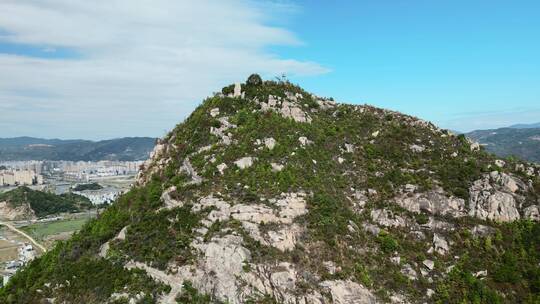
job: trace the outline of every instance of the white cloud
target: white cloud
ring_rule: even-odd
[[[281,58],[267,51],[267,47],[273,45],[302,45],[292,32],[279,27],[266,25],[266,21],[289,15],[295,8],[287,4],[267,2],[208,0],[109,0],[105,1],[65,0],[3,0],[0,4],[0,42],[32,45],[41,50],[74,50],[80,57],[68,59],[46,59],[15,55],[0,54],[0,110],[3,115],[0,136],[16,136],[21,135],[98,138],[131,135],[161,135],[194,109],[203,97],[231,82],[241,80],[254,71],[269,76],[285,73],[298,76],[324,73],[328,71],[316,63]]]

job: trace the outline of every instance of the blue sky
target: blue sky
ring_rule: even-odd
[[[27,136],[98,139],[125,136],[161,136],[190,113],[203,98],[226,84],[245,79],[253,71],[268,77],[285,73],[294,82],[317,94],[350,103],[366,103],[407,113],[432,121],[444,128],[465,131],[540,121],[540,4],[533,1],[275,1],[157,0],[150,3],[116,0],[97,2],[70,0],[49,1],[7,0],[0,3],[0,112],[4,113],[0,125],[0,137]]]
[[[503,126],[519,121],[534,122],[540,120],[540,3],[532,1],[343,1],[338,5],[328,1],[304,1],[299,3],[302,11],[291,22],[290,27],[307,45],[295,48],[280,48],[278,52],[288,57],[312,60],[330,68],[332,72],[316,77],[295,80],[313,91],[351,102],[364,102],[409,113],[434,121],[444,127],[462,130]]]

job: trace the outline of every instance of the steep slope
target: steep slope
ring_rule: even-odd
[[[529,161],[539,163],[540,161],[540,128],[516,128],[511,127],[507,128],[503,128],[490,130],[478,130],[466,134],[466,136],[480,143],[485,146],[486,150],[501,157],[515,156]]]
[[[75,194],[69,193],[58,195],[51,193],[34,190],[27,187],[18,187],[16,189],[0,194],[0,219],[15,220],[29,219],[65,212],[75,212],[85,210],[92,207],[91,202],[85,197]]]
[[[155,145],[156,138],[140,137],[130,137],[99,141],[76,140],[43,139],[27,137],[0,139],[0,160],[8,161],[17,160],[59,160],[82,161],[116,160],[125,161],[146,160]]]
[[[227,86],[221,93],[207,99],[184,121],[159,142],[138,179],[138,184],[71,239],[18,273],[0,293],[0,301],[11,303],[51,302],[120,303],[411,303],[435,302],[448,303],[509,303],[538,301],[540,289],[540,232],[539,219],[540,168],[515,160],[502,161],[485,152],[462,136],[455,136],[427,122],[402,114],[369,106],[339,104],[310,94],[287,82],[263,82],[253,74],[245,84]]]

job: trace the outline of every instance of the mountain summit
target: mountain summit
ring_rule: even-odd
[[[425,121],[396,112],[365,105],[340,104],[311,94],[286,81],[263,81],[253,74],[246,83],[231,85],[206,100],[182,123],[161,139],[138,177],[137,185],[75,235],[15,275],[0,292],[0,303],[383,303],[503,303],[534,302],[540,300],[540,230],[539,221],[540,167],[513,159],[498,159],[461,135],[456,136]]]

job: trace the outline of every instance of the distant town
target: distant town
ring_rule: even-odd
[[[85,161],[5,161],[0,163],[0,186],[4,191],[19,186],[32,186],[38,190],[42,190],[62,194],[69,190],[72,185],[79,183],[87,183],[93,181],[99,181],[112,182],[113,185],[106,186],[98,190],[94,189],[79,192],[75,191],[77,193],[87,197],[96,205],[105,203],[114,200],[118,194],[127,188],[132,181],[143,161],[99,161],[95,162]]]
[[[32,189],[61,195],[67,193],[73,193],[86,197],[92,204],[94,208],[85,212],[70,214],[61,214],[38,218],[15,221],[0,220],[0,274],[1,278],[0,285],[5,285],[15,272],[37,256],[41,255],[46,247],[52,247],[56,241],[66,239],[89,219],[94,217],[99,213],[99,209],[112,202],[120,195],[130,188],[143,161],[0,161],[0,193],[11,191],[22,186]]]

